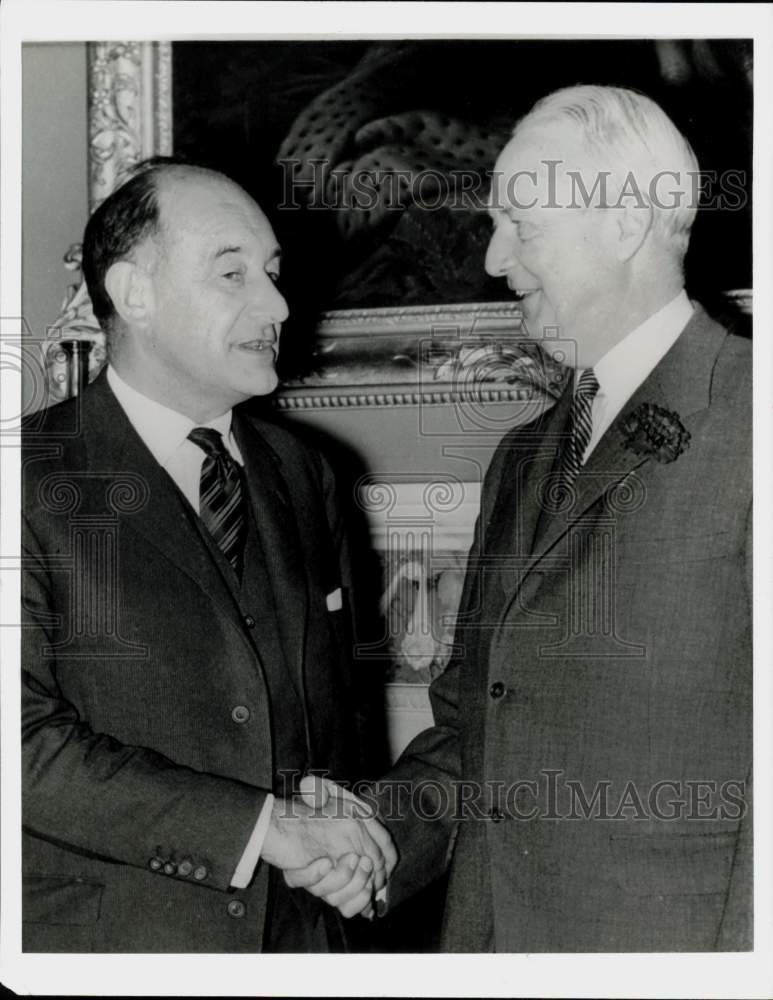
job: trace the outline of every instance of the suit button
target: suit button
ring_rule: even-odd
[[[505,685],[501,682],[495,682],[490,686],[489,693],[492,699],[499,699],[504,695],[505,691]]]
[[[249,615],[245,615],[243,620],[246,626],[251,629],[255,627],[256,622],[253,616]]]
[[[198,881],[202,881],[207,878],[208,872],[206,867],[202,866],[197,866],[193,872],[193,878]]]
[[[162,869],[164,863],[159,857],[154,857],[149,860],[149,865],[150,869],[154,871],[158,871]]]
[[[227,906],[228,915],[234,918],[243,918],[246,912],[246,905],[240,900],[231,900]]]
[[[193,865],[190,859],[184,859],[178,866],[177,871],[178,875],[186,877],[192,873],[193,869]]]
[[[177,865],[171,862],[167,862],[163,867],[164,874],[169,875],[174,875],[177,870]]]
[[[251,714],[249,709],[245,706],[241,705],[237,705],[232,709],[231,716],[233,721],[238,724],[242,724],[248,721]]]

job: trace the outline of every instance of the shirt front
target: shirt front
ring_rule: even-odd
[[[155,459],[170,476],[196,512],[200,513],[199,497],[201,469],[206,453],[187,438],[191,430],[199,426],[213,429],[221,433],[225,447],[236,461],[243,466],[243,460],[232,432],[232,410],[204,424],[196,424],[190,418],[151,399],[129,385],[120,376],[110,364],[107,369],[107,381],[130,422]]]
[[[677,340],[692,316],[693,307],[683,289],[676,297],[647,319],[607,352],[593,368],[600,387],[592,406],[592,433],[583,457],[583,465],[625,405]],[[575,389],[583,370],[578,368],[575,373]]]

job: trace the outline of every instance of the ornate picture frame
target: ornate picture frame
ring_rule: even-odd
[[[489,403],[523,400],[554,395],[558,385],[537,348],[524,348],[520,332],[521,313],[514,302],[484,303],[338,310],[321,314],[315,329],[310,365],[305,373],[285,381],[273,398],[277,408],[289,410],[371,406],[404,406],[470,401]],[[88,181],[89,209],[92,213],[141,160],[154,155],[173,154],[172,42],[117,41],[88,43]],[[61,313],[49,330],[43,353],[51,402],[65,397],[72,389],[72,352],[61,347],[71,340],[89,341],[88,378],[94,378],[106,360],[104,336],[92,312],[83,280],[69,287]],[[72,244],[65,256],[65,266],[74,272],[80,268],[80,244]]]

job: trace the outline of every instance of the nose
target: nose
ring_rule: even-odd
[[[268,319],[273,324],[279,325],[286,321],[289,315],[289,310],[286,300],[272,279],[266,276],[265,283],[261,281],[255,291],[253,298],[252,312]]]
[[[280,324],[286,321],[289,316],[289,308],[284,297],[275,285],[273,286],[276,297],[276,305],[274,315],[274,322]]]
[[[503,228],[496,228],[491,237],[485,257],[485,271],[492,277],[503,277],[512,266],[516,259],[514,239],[508,239]]]

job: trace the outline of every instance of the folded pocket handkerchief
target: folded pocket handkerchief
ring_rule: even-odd
[[[330,612],[342,610],[342,593],[341,588],[337,588],[326,596],[326,600],[327,608]]]

